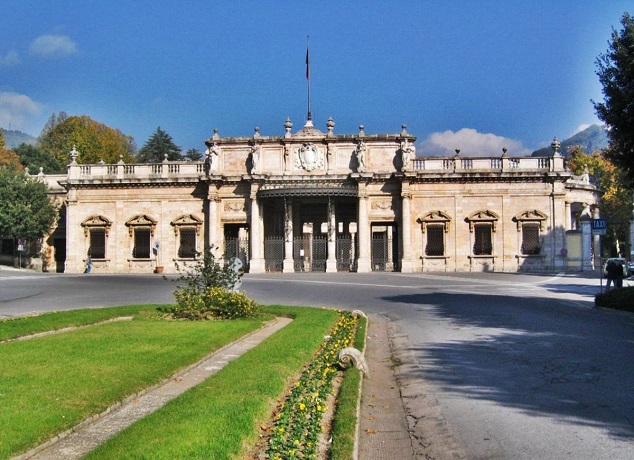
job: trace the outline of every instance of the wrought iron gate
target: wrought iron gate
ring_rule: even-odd
[[[249,260],[249,239],[231,238],[225,238],[224,259],[227,261],[234,257],[238,258],[242,261],[244,270],[248,270]]]
[[[339,236],[336,241],[336,249],[337,271],[352,271],[356,270],[356,248],[354,247],[352,238],[349,236]]]
[[[395,261],[397,257],[393,239],[391,235],[391,231],[388,232],[373,233],[371,244],[371,267],[372,271],[395,271],[397,267]]]
[[[318,271],[325,272],[326,268],[327,250],[327,238],[322,236],[304,236],[294,238],[293,247],[294,268],[296,272],[309,271]]]
[[[273,236],[264,238],[264,247],[265,269],[268,272],[283,272],[284,250],[285,242],[284,237],[278,236]]]

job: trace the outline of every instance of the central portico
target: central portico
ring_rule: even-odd
[[[321,133],[309,120],[302,129],[292,135],[292,123],[287,118],[284,137],[262,137],[256,127],[253,138],[221,138],[216,129],[213,137],[206,141],[207,149],[205,166],[208,176],[209,247],[223,247],[223,257],[240,257],[251,273],[270,271],[286,272],[319,271],[326,272],[347,271],[368,272],[374,269],[411,271],[411,263],[400,255],[398,229],[404,228],[402,211],[410,208],[400,205],[402,185],[406,176],[403,161],[408,162],[415,137],[408,134],[404,125],[400,134],[366,136],[362,125],[357,135],[334,135],[334,122],[331,117],[327,123],[327,133]]]

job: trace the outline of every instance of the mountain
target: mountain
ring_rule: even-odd
[[[30,135],[17,130],[9,130],[3,129],[4,136],[6,141],[7,148],[13,149],[23,143],[30,145],[35,145],[38,139]]]
[[[591,154],[595,151],[602,150],[608,146],[608,140],[606,131],[604,127],[595,123],[584,130],[577,133],[571,137],[561,142],[561,151],[562,155],[568,155],[568,148],[574,146],[581,146],[584,153]],[[553,152],[551,146],[534,151],[531,156],[536,157],[551,156]]]

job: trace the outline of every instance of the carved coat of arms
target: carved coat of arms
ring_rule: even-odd
[[[316,145],[312,143],[304,143],[301,148],[296,150],[295,159],[295,167],[302,168],[307,171],[323,168],[324,164],[324,153],[318,149]]]

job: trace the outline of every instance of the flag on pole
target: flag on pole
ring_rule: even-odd
[[[309,47],[307,44],[306,59],[306,79],[309,80],[310,78],[310,60],[309,51]]]

